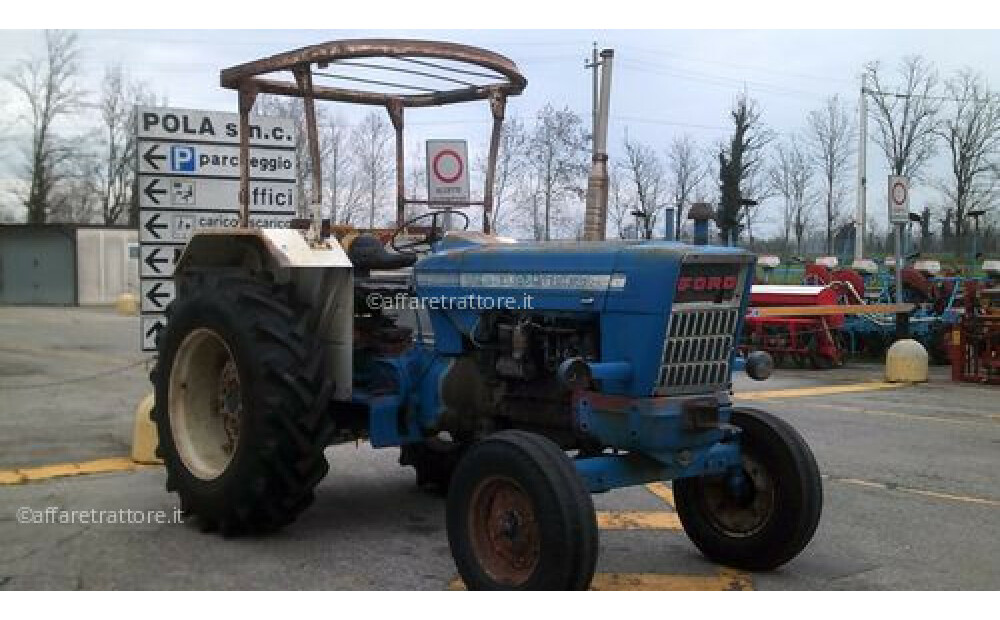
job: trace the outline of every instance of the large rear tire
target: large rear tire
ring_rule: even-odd
[[[595,570],[598,547],[596,516],[591,497],[571,460],[551,440],[536,434],[513,430],[496,433],[471,446],[460,462],[452,480],[447,502],[447,527],[450,547],[459,572],[469,590],[580,590],[588,588]]]
[[[745,482],[736,488],[722,475],[677,479],[673,484],[677,512],[685,532],[702,553],[715,562],[747,570],[771,570],[786,563],[798,555],[810,541],[818,525],[822,507],[822,484],[818,467],[808,446],[792,426],[772,415],[752,408],[733,408],[732,423],[741,429],[740,438]]]
[[[273,531],[291,522],[313,501],[313,489],[329,470],[323,453],[335,430],[326,406],[333,387],[326,374],[322,347],[309,336],[309,310],[296,302],[290,285],[276,285],[240,272],[209,271],[186,274],[178,283],[178,297],[168,310],[169,322],[158,338],[159,359],[150,376],[155,388],[155,404],[152,416],[159,434],[158,455],[165,460],[167,490],[179,494],[182,510],[196,517],[204,530],[217,530],[226,535]]]

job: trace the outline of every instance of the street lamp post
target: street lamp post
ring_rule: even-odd
[[[972,255],[973,257],[973,268],[975,268],[975,263],[978,252],[978,246],[980,231],[979,225],[981,217],[986,214],[986,209],[979,209],[967,212],[966,216],[975,220],[975,229],[973,241]]]
[[[745,208],[746,229],[750,232],[750,208],[753,207],[758,206],[759,202],[756,200],[749,198],[741,198],[740,205]],[[731,246],[735,245],[736,236],[732,231],[730,234],[730,242],[727,244]]]
[[[646,232],[648,228],[647,222],[649,215],[641,210],[637,209],[630,212],[630,213],[636,220],[636,239],[644,239],[646,236]]]

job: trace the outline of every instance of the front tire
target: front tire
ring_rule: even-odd
[[[698,549],[712,561],[746,570],[771,570],[786,563],[798,555],[810,541],[818,525],[822,507],[822,484],[818,467],[809,447],[793,427],[771,414],[751,408],[733,408],[732,423],[741,429],[744,483],[735,488],[725,474],[679,479],[673,482],[676,508],[684,530]]]
[[[590,494],[569,457],[546,437],[511,429],[494,434],[471,446],[460,462],[452,480],[447,501],[447,528],[450,547],[459,572],[469,590],[580,590],[588,588],[595,570],[598,547],[596,516]]]
[[[204,272],[187,273],[178,283],[179,295],[168,311],[169,320],[159,339],[159,361],[150,376],[155,388],[154,420],[159,435],[158,455],[165,460],[168,491],[178,492],[182,510],[197,517],[203,530],[218,530],[226,535],[273,531],[293,521],[313,500],[313,488],[327,473],[328,465],[323,452],[333,435],[333,424],[326,407],[333,385],[326,377],[322,347],[308,336],[309,311],[296,302],[291,286],[273,284],[240,272]]]

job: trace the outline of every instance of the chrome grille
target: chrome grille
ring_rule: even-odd
[[[739,307],[706,308],[702,306],[694,308],[676,308],[668,320],[665,342],[656,389],[657,395],[668,395],[714,391],[726,387],[729,383],[729,362],[738,319]]]

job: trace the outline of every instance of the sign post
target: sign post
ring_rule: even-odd
[[[175,266],[193,232],[202,228],[239,226],[239,115],[234,113],[139,106],[137,110],[137,137],[140,259],[141,347],[143,351],[156,351],[156,337],[166,323],[164,312],[175,295],[173,276]],[[289,227],[297,212],[296,129],[292,119],[268,117],[250,117],[250,225],[269,228]]]
[[[909,222],[909,177],[890,175],[888,179],[888,218],[890,223],[894,225],[895,251],[895,272],[896,304],[903,304],[902,272],[903,266],[903,252],[902,247],[904,226]],[[900,313],[896,315],[897,338],[903,338],[907,336],[906,314]]]

